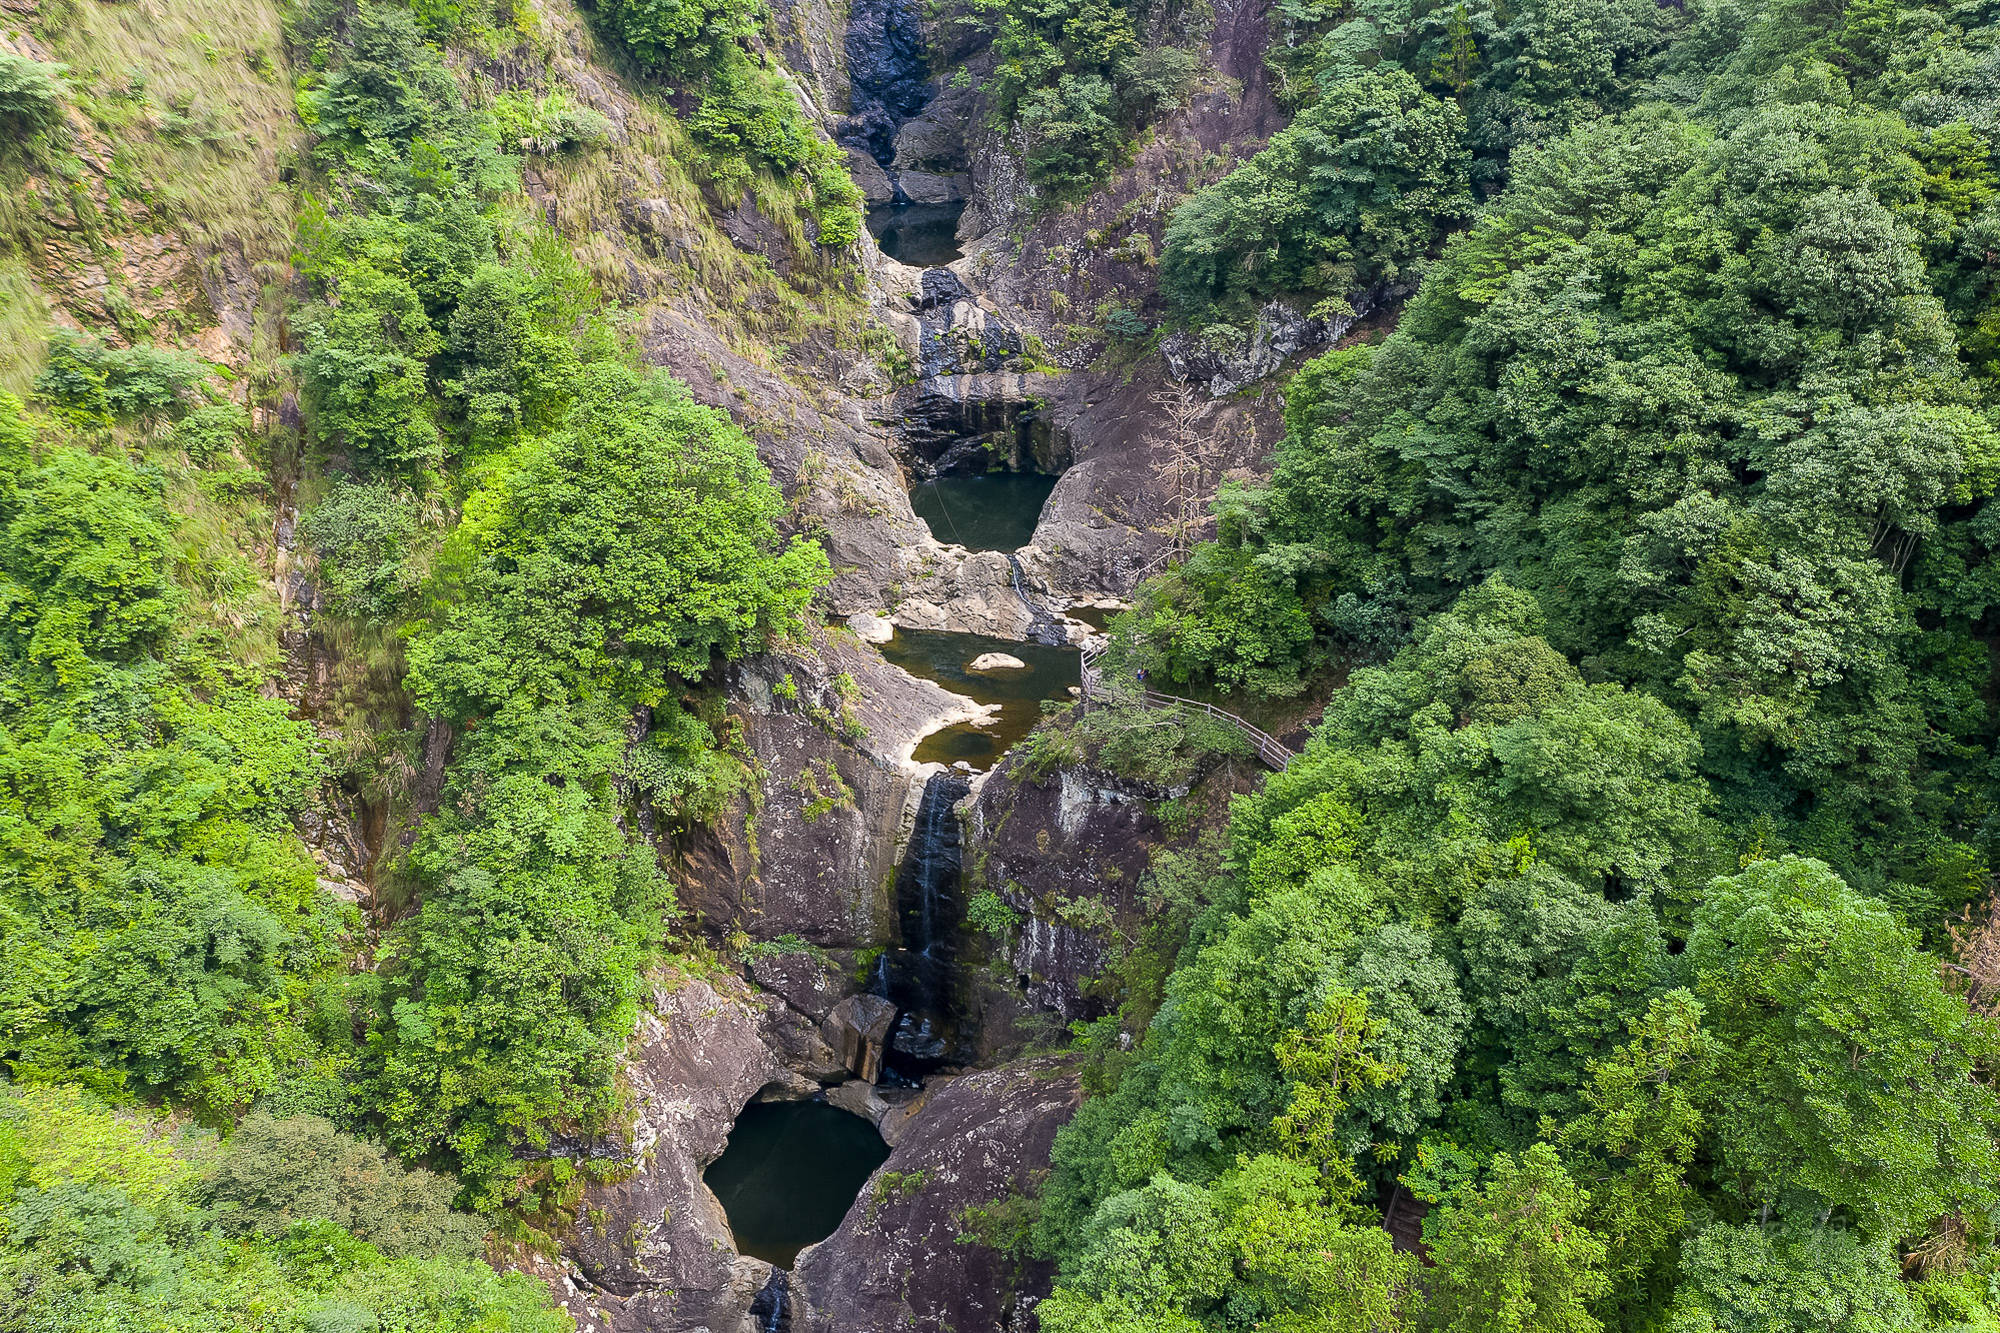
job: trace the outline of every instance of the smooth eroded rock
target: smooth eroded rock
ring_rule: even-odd
[[[976,672],[985,672],[1026,669],[1027,664],[1021,659],[1010,654],[995,652],[987,652],[979,655],[969,663],[967,669]]]
[[[999,1333],[1047,1292],[1053,1272],[1047,1263],[1021,1264],[979,1243],[959,1243],[965,1209],[988,1205],[1032,1184],[1047,1166],[1054,1136],[1074,1113],[1081,1096],[1072,1064],[1062,1057],[1043,1057],[955,1078],[925,1099],[896,1138],[896,1146],[831,1238],[802,1252],[791,1282],[794,1333],[857,1333],[903,1329],[952,1330],[956,1333]]]

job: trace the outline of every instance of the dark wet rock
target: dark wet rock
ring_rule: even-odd
[[[1024,1011],[1052,1014],[1063,1022],[1097,1016],[1102,1006],[1088,993],[1090,982],[1101,972],[1112,940],[1110,930],[1079,926],[1057,910],[1057,903],[1073,900],[1104,904],[1114,928],[1140,918],[1139,887],[1156,847],[1171,841],[1153,810],[1157,800],[1175,795],[1076,764],[1038,774],[1019,761],[1009,761],[984,784],[968,815],[967,836],[979,881],[972,891],[993,890],[1022,920],[995,960],[995,990],[981,1002],[984,1046],[1002,1051],[1015,1038],[1014,1022]]]
[[[919,0],[853,0],[845,41],[846,62],[851,85],[849,118],[840,128],[840,141],[868,152],[880,165],[887,166],[894,160],[896,131],[902,123],[918,113],[930,99],[929,73]]]
[[[919,311],[928,312],[947,310],[958,302],[973,299],[973,294],[960,277],[947,268],[934,268],[924,271],[921,279],[920,292],[914,303]]]
[[[970,191],[970,177],[963,174],[941,174],[911,170],[897,172],[895,178],[903,198],[917,204],[941,204],[965,199]]]
[[[920,477],[960,471],[987,471],[995,466],[1060,474],[1070,463],[1070,440],[1045,410],[1054,376],[1000,373],[933,376],[899,391],[893,404],[900,422],[899,443],[909,466]]]
[[[966,128],[974,109],[974,98],[971,89],[947,89],[925,107],[922,113],[901,126],[896,136],[893,166],[899,172],[931,172],[955,176],[968,170]]]
[[[967,1056],[954,1002],[957,942],[966,904],[961,890],[963,845],[958,805],[969,794],[968,780],[956,773],[938,770],[927,777],[895,883],[900,945],[882,956],[873,989],[893,1002],[897,1014],[883,1062],[901,1076],[917,1077]]]
[[[1112,771],[1090,757],[1056,766],[1043,766],[1018,750],[984,780],[966,812],[967,896],[990,891],[1017,914],[1020,923],[1000,938],[982,934],[965,942],[959,1007],[981,1062],[992,1062],[1059,1033],[1067,1023],[1105,1013],[1105,999],[1093,986],[1112,951],[1147,928],[1149,909],[1145,894],[1147,876],[1160,849],[1187,851],[1206,829],[1222,825],[1232,794],[1253,789],[1264,773],[1255,760],[1208,762],[1177,786],[1161,786]],[[1159,817],[1159,804],[1168,799],[1179,800],[1186,821],[1170,829]],[[1103,908],[1097,924],[1068,907],[1079,902]]]
[[[1077,1075],[1062,1057],[1046,1057],[955,1078],[927,1097],[898,1135],[896,1147],[831,1238],[804,1251],[790,1281],[795,1329],[802,1333],[873,1333],[899,1329],[952,1330],[956,1333],[1002,1333],[1047,1293],[1053,1274],[1047,1263],[1019,1264],[983,1245],[959,1242],[964,1209],[994,1203],[1016,1190],[1032,1187],[1046,1169],[1055,1134],[1073,1115],[1080,1098]]]

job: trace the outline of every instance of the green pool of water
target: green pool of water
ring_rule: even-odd
[[[880,646],[884,656],[914,676],[933,681],[958,694],[1002,707],[997,718],[982,726],[960,724],[937,731],[920,741],[913,755],[917,761],[950,764],[962,761],[979,770],[990,769],[1009,748],[1023,738],[1040,719],[1040,702],[1045,699],[1068,699],[1068,688],[1080,683],[1079,653],[1072,647],[1053,647],[981,635],[943,631],[898,629],[890,641]],[[966,668],[978,656],[991,652],[1010,654],[1028,664],[1025,669],[973,673]]]
[[[743,1108],[722,1155],[706,1169],[704,1178],[724,1208],[740,1252],[789,1270],[801,1249],[832,1234],[872,1172],[887,1158],[890,1150],[873,1126],[861,1118],[820,1101],[755,1103]]]
[[[991,472],[982,474],[946,476],[912,486],[910,494],[913,511],[924,520],[938,541],[963,545],[972,550],[1012,551],[1029,544],[1040,516],[1057,480],[1054,476],[1028,472]]]
[[[915,267],[930,267],[948,264],[962,256],[956,237],[956,227],[966,205],[960,201],[946,204],[910,204],[881,206],[867,211],[867,224],[885,256]]]

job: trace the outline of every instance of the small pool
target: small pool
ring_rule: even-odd
[[[940,267],[963,256],[956,239],[956,229],[965,206],[963,200],[944,204],[893,204],[870,209],[867,214],[867,225],[884,255],[901,263],[917,267]]]
[[[1041,700],[1069,698],[1068,688],[1080,684],[1079,652],[1073,647],[1054,647],[976,634],[898,628],[889,642],[879,647],[885,657],[912,675],[932,681],[981,703],[1001,705],[1000,714],[985,725],[957,724],[932,733],[919,741],[913,756],[916,761],[952,764],[962,761],[980,772],[992,768],[1006,751],[1028,734],[1040,719]],[[984,672],[968,671],[969,663],[984,653],[1004,653],[1024,661],[1027,668]]]
[[[972,550],[1012,551],[1028,544],[1058,478],[1041,473],[1000,471],[966,475],[949,475],[912,485],[910,492],[912,509],[940,542],[961,544]]]
[[[833,1234],[870,1175],[888,1157],[890,1149],[870,1122],[821,1101],[752,1103],[740,1113],[723,1153],[703,1176],[723,1207],[740,1252],[790,1270],[800,1250]]]

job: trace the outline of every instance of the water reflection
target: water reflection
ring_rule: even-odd
[[[821,1101],[756,1103],[745,1107],[732,1130],[725,1150],[703,1175],[723,1207],[740,1252],[789,1269],[801,1249],[832,1234],[868,1177],[889,1155],[888,1147],[870,1122]]]
[[[884,255],[899,262],[916,267],[943,266],[963,256],[956,239],[956,227],[966,205],[962,201],[940,204],[903,204],[882,206],[868,210],[867,224]]]
[[[937,731],[920,741],[913,756],[918,762],[959,763],[984,772],[1039,722],[1041,700],[1069,698],[1068,689],[1080,683],[1079,655],[1073,647],[1055,647],[976,634],[898,628],[890,641],[880,646],[884,656],[914,676],[927,679],[981,703],[1001,705],[999,714],[984,725],[960,724]],[[972,661],[987,653],[1005,654],[1026,663],[1025,668],[978,672],[969,669]]]
[[[1044,507],[1058,478],[1037,472],[1002,472],[950,475],[912,485],[910,492],[912,510],[927,524],[936,540],[962,545],[972,550],[1012,551],[1030,543]]]

